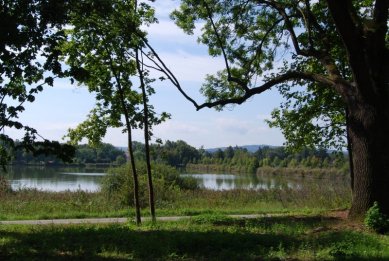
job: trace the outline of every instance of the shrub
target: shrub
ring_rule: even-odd
[[[0,195],[1,195],[12,192],[12,190],[11,186],[6,178],[2,176],[0,176]]]
[[[378,233],[386,233],[389,229],[389,217],[382,213],[377,202],[374,202],[373,206],[367,211],[364,222],[367,227],[377,232]]]
[[[231,217],[226,216],[226,215],[215,213],[211,214],[203,214],[196,216],[192,217],[190,220],[191,223],[198,224],[203,224],[222,225],[232,225],[235,220]]]
[[[196,181],[193,179],[180,177],[179,173],[175,168],[161,164],[152,164],[152,170],[153,184],[155,195],[155,199],[156,203],[163,201],[171,201],[180,189],[195,189],[198,187]],[[103,177],[101,188],[102,191],[109,199],[122,205],[133,206],[133,179],[131,170],[129,164],[127,164],[120,167],[109,169],[108,174]],[[141,206],[147,205],[148,199],[148,184],[146,166],[145,162],[137,162],[137,169],[139,184],[139,197]]]

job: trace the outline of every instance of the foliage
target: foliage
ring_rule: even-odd
[[[137,223],[141,223],[138,195],[138,182],[132,144],[132,128],[144,128],[146,147],[146,162],[147,160],[151,212],[154,213],[153,192],[148,143],[152,133],[152,126],[159,124],[170,117],[167,113],[157,114],[154,110],[153,106],[148,103],[150,95],[156,93],[150,84],[156,80],[149,77],[149,68],[156,68],[144,65],[144,58],[153,61],[147,53],[142,50],[147,37],[142,28],[156,22],[153,9],[147,4],[132,0],[115,0],[98,2],[87,0],[76,5],[70,15],[70,22],[73,27],[66,32],[67,38],[63,43],[62,48],[64,59],[70,67],[70,76],[80,84],[86,84],[90,92],[96,93],[96,107],[91,111],[86,120],[74,129],[70,129],[67,135],[72,143],[77,143],[86,137],[90,145],[97,146],[109,127],[123,127],[123,132],[127,132],[128,149],[134,182],[134,197],[136,209]],[[140,91],[133,87],[139,79]],[[143,104],[143,111],[139,108]]]
[[[12,192],[12,190],[11,185],[10,185],[8,180],[3,176],[0,175],[0,196],[3,196],[4,194]]]
[[[110,144],[105,143],[101,143],[101,145],[96,148],[91,147],[87,145],[78,145],[76,148],[76,152],[74,162],[79,163],[115,163],[119,160],[123,164],[126,160],[126,155],[124,151],[117,148]]]
[[[181,6],[172,13],[173,21],[187,33],[191,35],[197,26],[201,26],[201,34],[197,41],[207,45],[210,55],[223,57],[225,64],[225,69],[213,75],[208,76],[200,91],[207,97],[205,103],[199,104],[184,93],[184,95],[198,110],[206,107],[220,109],[229,104],[241,104],[255,96],[276,87],[287,100],[272,115],[270,126],[281,128],[287,139],[287,146],[299,149],[317,147],[341,150],[345,143],[345,133],[349,134],[347,141],[350,151],[352,186],[359,189],[354,191],[353,203],[349,216],[358,218],[364,215],[374,201],[379,201],[385,214],[389,214],[388,191],[381,183],[388,180],[386,165],[389,159],[387,148],[389,144],[387,121],[389,107],[387,102],[389,95],[387,88],[389,65],[388,32],[389,2],[385,0],[368,1],[298,1],[284,0],[280,1],[200,0],[181,0]],[[373,180],[367,186],[366,179]],[[178,89],[183,92],[181,87],[177,84]]]
[[[125,152],[121,150],[116,148],[110,144],[103,143],[99,146],[93,148],[85,144],[76,146],[70,148],[75,149],[74,157],[71,158],[72,162],[76,164],[93,163],[103,163],[107,164],[114,163],[123,163],[126,161],[126,157]],[[22,146],[19,146],[19,142],[17,140],[15,143],[15,147],[9,154],[11,157],[11,162],[14,164],[41,164],[45,163],[56,164],[62,164],[65,162],[63,160],[55,155],[51,154],[34,154],[29,151],[25,150]],[[64,144],[61,146],[66,147]]]
[[[210,56],[223,56],[226,68],[215,75],[208,75],[201,91],[207,98],[206,103],[199,105],[195,103],[197,108],[212,107],[219,109],[230,103],[242,103],[253,95],[262,93],[275,85],[286,101],[272,113],[272,120],[268,121],[270,127],[280,127],[287,140],[286,144],[289,149],[299,150],[303,148],[316,146],[341,150],[345,145],[345,104],[336,88],[328,88],[335,83],[325,78],[328,74],[351,82],[352,77],[344,46],[325,1],[248,1],[222,1],[206,0],[202,1],[182,0],[180,6],[171,15],[176,24],[187,33],[191,34],[196,26],[202,25],[202,33],[197,40],[208,46]],[[355,6],[356,13],[364,17],[372,16],[372,1],[364,1]],[[298,90],[292,89],[296,86],[303,86]]]
[[[374,202],[374,205],[367,211],[364,222],[367,227],[379,233],[385,233],[389,231],[389,217],[382,213],[377,202]]]
[[[25,110],[25,104],[34,102],[36,94],[42,91],[44,86],[53,86],[54,78],[63,76],[63,74],[59,60],[60,53],[58,49],[58,44],[65,36],[61,30],[67,22],[67,12],[70,1],[43,1],[39,0],[27,1],[1,1],[0,12],[1,26],[0,47],[0,133],[0,165],[5,166],[11,158],[7,152],[13,149],[15,145],[13,140],[6,134],[7,129],[16,129],[24,132],[24,136],[19,146],[37,155],[53,153],[67,161],[74,155],[74,150],[57,142],[51,142],[45,139],[41,142],[36,142],[37,138],[42,138],[35,129],[25,125],[18,120],[19,115]]]
[[[251,173],[256,171],[258,167],[268,167],[315,168],[333,168],[340,169],[346,173],[349,171],[348,162],[346,156],[342,153],[335,153],[322,149],[302,149],[298,151],[289,151],[284,147],[279,147],[259,146],[256,152],[250,152],[246,149],[237,146],[235,147],[220,148],[216,150],[197,149],[189,145],[183,141],[171,141],[167,140],[164,144],[151,144],[151,152],[153,160],[177,167],[184,167],[190,164],[191,168],[214,165],[222,167],[225,172],[229,169],[239,169],[238,172],[242,172]],[[144,146],[136,142],[135,153],[139,159],[145,158],[141,151]]]
[[[134,1],[126,1],[112,0],[100,5],[95,5],[95,1],[84,1],[77,4],[70,16],[73,27],[65,32],[68,39],[62,43],[63,58],[70,67],[69,76],[80,84],[85,84],[91,93],[95,93],[97,103],[95,108],[90,113],[87,120],[80,124],[76,129],[70,130],[68,136],[72,142],[76,142],[86,137],[91,145],[97,145],[105,134],[108,127],[123,127],[123,131],[130,131],[129,128],[141,128],[143,124],[143,113],[138,106],[142,104],[142,94],[135,88],[137,73],[135,57],[135,51],[143,45],[138,35],[145,35],[139,26],[151,24],[156,21],[154,17],[154,10],[145,4],[141,4],[137,10]],[[152,105],[148,106],[150,126],[160,123],[169,117],[167,113],[156,114]],[[155,91],[150,85],[154,80],[146,77],[147,94],[152,95]],[[127,122],[123,124],[121,116],[125,116]],[[127,11],[136,8],[136,13]],[[147,69],[143,74],[148,75]]]
[[[306,90],[300,91],[292,91],[290,86],[280,88],[280,93],[284,96],[285,100],[280,107],[273,110],[271,114],[272,120],[266,120],[270,127],[276,127],[281,129],[286,141],[286,148],[293,151],[298,151],[307,148],[319,147],[323,149],[334,149],[341,152],[346,146],[346,128],[345,111],[344,106],[340,98],[333,90],[310,85]]]
[[[200,159],[200,152],[195,148],[191,146],[184,141],[180,140],[176,141],[171,141],[167,140],[164,144],[154,144],[151,149],[151,155],[154,160],[159,162],[163,162],[169,165],[178,167],[183,166],[190,162],[195,162]]]
[[[152,165],[152,171],[154,187],[157,202],[169,201],[173,199],[178,190],[182,189],[185,190],[190,190],[197,189],[198,185],[194,179],[181,178],[178,172],[175,168],[161,164],[156,163]],[[110,199],[114,202],[118,202],[123,205],[128,206],[133,206],[133,181],[129,164],[121,167],[110,169],[107,175],[103,177],[102,186],[102,192]],[[145,162],[137,162],[137,172],[139,173],[140,201],[142,206],[146,205],[148,201],[147,187],[146,164]]]
[[[190,219],[190,222],[194,224],[211,224],[215,226],[217,225],[221,225],[231,223],[233,223],[233,218],[230,217],[226,215],[218,214],[201,214],[195,216]]]
[[[229,169],[247,173],[254,172],[260,167],[276,167],[305,168],[309,169],[320,168],[326,169],[331,168],[341,170],[347,173],[349,169],[346,155],[340,154],[335,154],[322,149],[305,149],[298,152],[292,152],[287,150],[283,147],[258,146],[257,151],[251,152],[244,148],[238,147],[229,147],[213,151],[211,150],[197,149],[183,141],[170,141],[168,140],[164,143],[157,143],[151,144],[151,157],[153,161],[176,167],[184,167],[189,165],[193,168],[212,165],[222,167],[226,172]],[[103,143],[96,147],[92,147],[88,145],[77,145],[74,159],[72,160],[76,163],[123,163],[127,160],[124,152],[110,144]],[[33,155],[24,151],[21,147],[12,153],[14,163],[20,163],[59,162],[55,156],[39,156],[33,157]],[[138,161],[145,161],[145,148],[143,143],[133,141],[134,158]]]

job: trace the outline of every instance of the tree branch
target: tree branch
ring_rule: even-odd
[[[362,32],[358,26],[355,22],[355,18],[353,16],[352,4],[350,0],[341,0],[343,1],[335,0],[327,0],[328,5],[329,9],[338,31],[341,36],[344,43],[346,47],[349,51],[357,51],[357,54],[364,49],[362,47],[363,43],[363,36]]]
[[[212,14],[207,3],[204,0],[203,4],[204,4],[207,11],[208,17],[210,21],[216,37],[218,41],[220,49],[222,50],[222,52],[226,68],[228,76],[228,81],[234,82],[240,87],[244,90],[246,91],[248,90],[247,83],[238,78],[232,76],[225,49],[223,43],[219,34],[216,26],[213,20]]]
[[[147,39],[142,35],[141,34],[137,34],[142,40],[146,46],[150,49],[153,54],[157,59],[161,65],[163,69],[165,74],[172,83],[172,84],[176,86],[176,87],[183,96],[189,101],[197,108],[198,108],[198,106],[197,102],[187,95],[185,91],[182,88],[179,82],[176,78],[175,76],[166,65],[159,56],[158,54],[153,47],[149,44]]]
[[[373,69],[380,65],[375,64],[378,60],[368,60],[374,57],[368,51],[368,49],[375,52],[381,57],[384,52],[377,50],[372,50],[371,46],[367,46],[371,36],[364,34],[362,26],[359,23],[353,6],[351,0],[345,0],[341,1],[337,0],[327,0],[327,2],[331,15],[334,20],[337,30],[342,40],[348,55],[348,59],[357,87],[364,98],[369,99],[377,91],[371,89],[371,79],[374,78],[374,74]]]
[[[326,77],[322,75],[318,74],[294,71],[290,71],[283,74],[275,77],[262,85],[248,90],[243,96],[211,102],[207,102],[200,105],[196,106],[197,110],[199,110],[206,107],[211,108],[217,106],[223,106],[229,104],[241,104],[254,95],[262,93],[268,90],[274,86],[278,84],[284,83],[289,81],[298,80],[307,80],[320,82],[327,85],[333,86],[337,84],[337,83]]]
[[[44,85],[48,83],[46,81],[42,83],[33,88],[31,88],[26,96],[22,99],[17,107],[23,106],[24,103],[28,100],[28,96],[38,92],[41,87],[42,89]],[[9,115],[4,122],[1,123],[0,127],[0,131],[2,131],[5,127],[5,123],[11,119],[12,115]],[[0,104],[2,104],[5,97],[5,93],[4,95]],[[58,77],[58,76],[53,77],[53,79],[59,78]]]
[[[383,53],[381,50],[385,50],[385,39],[387,35],[388,27],[389,5],[389,1],[387,0],[376,0],[375,4],[373,17],[375,29],[374,35],[371,40],[375,46],[375,48],[373,49],[380,50],[379,52],[379,53]],[[382,59],[386,59],[388,58],[384,58]]]
[[[375,2],[373,18],[376,24],[379,25],[383,25],[381,26],[387,27],[388,14],[389,2],[389,1],[385,0],[376,0]]]

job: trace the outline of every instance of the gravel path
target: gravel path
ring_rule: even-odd
[[[86,218],[84,219],[59,219],[37,220],[26,220],[4,221],[0,221],[0,224],[5,225],[41,225],[64,224],[92,224],[115,223],[126,223],[128,220],[128,218]],[[176,221],[182,219],[188,219],[192,216],[172,216],[170,217],[157,217],[157,221]],[[269,216],[265,214],[250,214],[246,215],[228,215],[229,217],[236,218],[244,218],[249,219],[267,216]],[[144,217],[141,221],[149,221],[151,217]]]

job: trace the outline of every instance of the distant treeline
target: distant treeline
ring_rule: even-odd
[[[75,156],[73,160],[73,164],[81,165],[84,164],[114,164],[118,165],[122,164],[126,162],[126,155],[124,151],[110,144],[102,143],[99,147],[93,148],[87,145],[78,145],[76,148],[76,152]],[[57,165],[64,163],[54,155],[41,155],[35,156],[30,152],[25,151],[24,149],[20,149],[16,146],[17,149],[14,150],[12,154],[13,155],[11,163],[15,164],[50,165]]]
[[[288,152],[284,147],[259,146],[255,152],[251,152],[244,148],[238,147],[231,147],[209,151],[203,148],[197,149],[191,146],[182,140],[172,141],[167,140],[164,144],[152,144],[150,149],[152,161],[166,164],[177,167],[187,167],[201,169],[207,168],[214,170],[227,170],[243,172],[254,172],[259,167],[309,168],[331,168],[344,170],[346,173],[348,169],[348,161],[346,156],[342,153],[331,153],[325,150],[317,149],[306,149],[297,153]],[[125,151],[110,144],[103,143],[98,148],[93,148],[87,145],[78,145],[73,163],[77,164],[121,164],[125,163],[127,158]],[[20,150],[15,150],[13,160],[14,163],[47,163],[58,164],[63,163],[54,156],[46,155],[42,155],[35,157],[30,153]],[[144,160],[145,156],[144,151],[144,144],[137,142],[133,142],[135,160]]]
[[[255,152],[251,152],[244,148],[231,146],[224,149],[218,149],[211,152],[202,148],[197,149],[189,145],[183,141],[166,141],[164,145],[153,145],[152,153],[155,160],[163,162],[173,166],[187,166],[191,168],[203,169],[205,168],[213,170],[229,170],[237,172],[255,172],[258,167],[272,167],[295,168],[308,168],[312,169],[323,168],[327,168],[339,169],[348,173],[348,161],[346,156],[342,153],[332,153],[322,149],[306,149],[297,153],[293,153],[289,152],[283,147],[258,146],[258,148]]]

